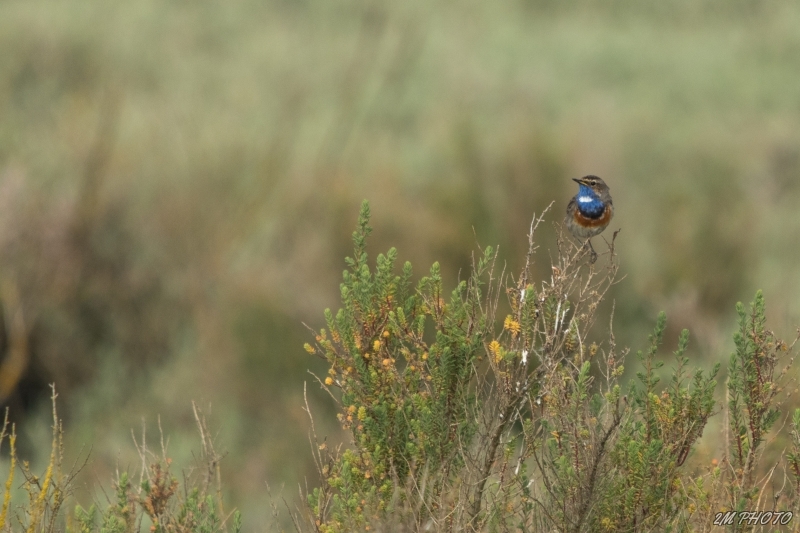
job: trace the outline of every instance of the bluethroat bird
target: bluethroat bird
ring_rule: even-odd
[[[596,260],[597,255],[591,244],[590,239],[604,231],[609,224],[614,214],[614,208],[609,188],[601,178],[593,175],[589,175],[582,178],[572,179],[579,184],[579,190],[576,196],[571,199],[566,210],[565,224],[571,233],[580,240],[585,240],[592,252],[592,263]]]

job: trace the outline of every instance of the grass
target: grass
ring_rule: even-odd
[[[235,510],[228,513],[224,511],[219,463],[222,458],[216,451],[202,412],[193,404],[194,413],[202,444],[195,468],[183,470],[183,483],[171,474],[172,459],[167,456],[167,445],[162,432],[160,454],[149,449],[144,431],[139,441],[134,437],[134,443],[141,460],[139,471],[118,471],[113,483],[114,496],[106,494],[107,504],[91,504],[88,509],[78,505],[71,511],[63,511],[64,504],[73,504],[76,479],[89,460],[84,454],[83,463],[77,461],[67,470],[64,454],[64,429],[56,409],[56,395],[53,387],[52,404],[53,424],[51,454],[41,477],[34,474],[28,461],[22,461],[19,467],[24,479],[19,490],[14,490],[13,482],[18,459],[15,426],[9,423],[7,412],[0,435],[0,444],[8,437],[10,466],[3,494],[3,503],[0,512],[0,531],[50,532],[61,531],[87,533],[129,533],[147,527],[152,532],[195,532],[210,533],[231,531],[239,533],[242,527],[241,513]],[[11,504],[14,494],[27,496],[27,502]],[[131,482],[138,475],[138,487]]]

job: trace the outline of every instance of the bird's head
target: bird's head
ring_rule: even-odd
[[[572,180],[578,183],[578,184],[586,187],[597,193],[605,192],[609,190],[608,186],[605,183],[602,179],[597,176],[592,175],[588,175],[581,178],[575,178]]]

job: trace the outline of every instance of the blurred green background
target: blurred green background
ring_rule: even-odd
[[[23,454],[35,462],[49,455],[49,382],[56,382],[71,456],[91,446],[91,460],[79,482],[78,498],[87,505],[118,468],[137,467],[131,434],[146,425],[150,444],[156,446],[159,415],[177,466],[189,464],[199,445],[190,403],[195,400],[218,432],[228,502],[243,509],[246,528],[257,530],[268,518],[266,482],[292,502],[299,483],[316,483],[302,394],[305,380],[320,436],[343,439],[332,415],[334,406],[306,370],[326,371],[301,348],[311,335],[304,326],[322,327],[322,309],[338,305],[338,284],[361,200],[370,199],[373,215],[372,254],[395,245],[420,275],[438,259],[451,286],[467,273],[475,243],[500,245],[500,257],[513,270],[520,266],[531,216],[556,201],[548,220],[557,223],[576,185],[569,178],[594,173],[608,181],[617,207],[612,229],[623,228],[616,245],[626,278],[613,289],[617,342],[639,349],[661,308],[669,315],[668,348],[673,350],[680,328],[691,327],[693,359],[706,367],[731,353],[735,303],[764,288],[772,328],[789,338],[800,319],[800,5],[790,1],[730,0],[460,0],[275,0],[209,1],[5,0],[0,3],[0,291],[3,319],[1,396],[19,427]],[[555,229],[544,225],[536,269],[547,276]],[[718,436],[707,430],[702,446],[713,455]]]

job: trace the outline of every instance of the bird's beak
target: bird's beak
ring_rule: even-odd
[[[579,184],[585,184],[584,180],[581,178],[573,178],[573,181],[577,182]]]

